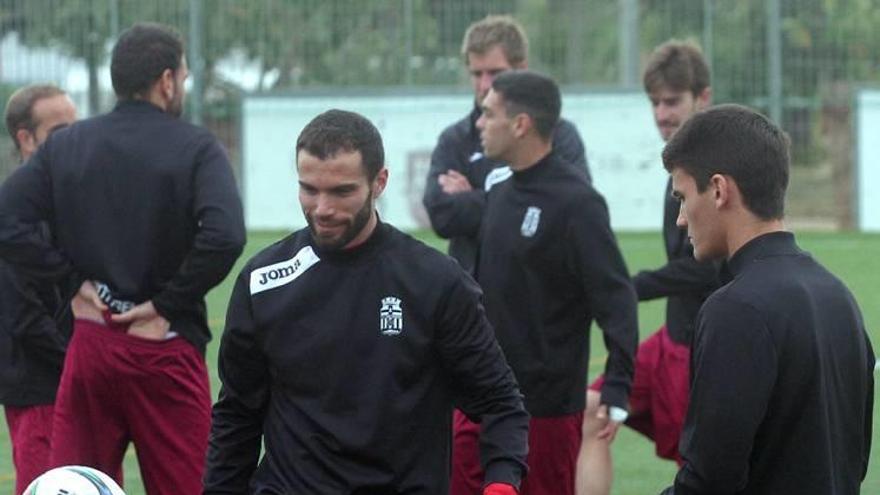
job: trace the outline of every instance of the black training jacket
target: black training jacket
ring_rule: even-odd
[[[170,321],[171,328],[202,350],[210,339],[204,301],[205,293],[223,279],[244,247],[245,235],[241,205],[230,164],[218,141],[206,130],[187,123],[144,101],[123,101],[108,114],[80,121],[53,133],[29,161],[17,170],[0,189],[0,256],[32,276],[51,280],[70,274],[78,280],[91,280],[106,284],[105,296],[112,309],[120,311],[133,304],[152,300],[158,312]],[[38,223],[48,222],[58,244],[52,245],[40,235]]]
[[[478,286],[455,261],[381,222],[367,242],[353,249],[326,253],[314,246],[306,228],[263,250],[248,262],[235,281],[217,363],[222,384],[219,400],[214,407],[205,481],[205,494],[444,494],[448,492],[452,406],[483,422],[481,451],[487,482],[498,481],[518,485],[525,471],[528,420],[515,379],[502,354],[483,311]],[[266,450],[259,460],[262,439]]]
[[[591,325],[594,318],[602,329],[609,353],[602,392],[603,403],[626,408],[633,374],[633,361],[638,339],[636,299],[624,261],[610,227],[608,212],[603,197],[554,151],[532,166],[490,189],[483,229],[477,278],[484,291],[489,319],[525,396],[526,407],[531,415],[544,417],[571,414],[584,409]]]
[[[688,239],[686,230],[676,226],[681,201],[672,196],[671,177],[667,183],[664,203],[663,224],[663,236],[668,262],[658,269],[641,271],[632,278],[639,300],[649,300],[663,297],[667,297],[666,312],[666,324],[671,339],[680,344],[691,345],[698,312],[705,299],[720,286],[720,263],[712,262],[699,262],[694,259],[692,246]]]
[[[4,262],[0,261],[0,405],[23,407],[54,403],[62,369],[65,351],[71,328],[71,321],[68,301],[71,294],[70,288],[38,282],[23,275]]]
[[[509,174],[509,169],[502,163],[484,157],[479,132],[475,123],[482,113],[477,106],[469,115],[448,127],[443,131],[433,152],[423,197],[423,203],[427,211],[433,228],[439,236],[449,239],[449,254],[454,258],[470,273],[474,272],[479,242],[479,232],[486,204],[486,191],[491,184]],[[565,159],[565,163],[582,172],[590,181],[590,175],[583,143],[574,125],[562,118],[554,132],[554,146]],[[466,176],[474,189],[470,192],[447,194],[443,192],[437,181],[438,176],[450,170],[454,170]]]
[[[684,464],[667,494],[832,495],[857,495],[867,470],[871,444],[875,357],[856,301],[843,283],[797,246],[792,233],[776,232],[757,237],[738,250],[728,262],[734,279],[709,297],[700,312],[693,348],[690,404],[680,444]]]

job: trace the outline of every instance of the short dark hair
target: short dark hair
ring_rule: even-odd
[[[549,140],[559,120],[561,109],[561,97],[559,88],[555,81],[549,77],[530,70],[510,70],[501,74],[493,80],[492,89],[503,97],[507,114],[511,117],[520,113],[526,113],[533,120],[535,128],[540,136]]]
[[[181,36],[170,27],[154,23],[137,23],[122,33],[113,49],[110,69],[113,88],[119,99],[131,99],[142,94],[168,69],[175,73],[181,66],[183,55],[183,42]]]
[[[319,115],[309,122],[302,131],[297,139],[296,148],[297,156],[302,149],[319,159],[323,160],[335,156],[339,151],[350,152],[360,152],[362,163],[369,181],[375,179],[379,171],[383,168],[385,159],[383,145],[380,133],[370,121],[361,115],[353,112],[333,109]]]
[[[752,213],[764,220],[781,219],[784,215],[784,199],[789,179],[790,143],[788,136],[765,116],[744,106],[725,103],[697,113],[683,124],[666,145],[662,154],[664,166],[669,172],[679,168],[694,178],[699,192],[705,191],[713,174],[721,174],[731,177],[738,186],[746,206]]]
[[[487,17],[470,25],[466,31],[463,39],[461,53],[467,63],[469,53],[483,55],[495,46],[501,47],[509,64],[513,66],[519,65],[525,62],[528,54],[528,39],[522,26],[510,15],[488,15]]]
[[[643,83],[645,91],[650,94],[665,88],[677,92],[691,91],[692,95],[697,96],[710,86],[710,76],[709,69],[702,52],[698,45],[693,42],[672,39],[658,46],[650,55],[643,76]]]
[[[20,149],[20,144],[16,137],[16,131],[23,129],[34,132],[39,124],[34,119],[33,108],[38,101],[43,99],[66,94],[66,92],[56,86],[48,84],[26,86],[17,90],[12,94],[7,102],[5,110],[5,123],[7,130],[15,145],[16,149]]]

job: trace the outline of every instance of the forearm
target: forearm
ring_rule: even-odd
[[[257,466],[260,450],[262,434],[261,421],[254,413],[236,402],[221,391],[221,396],[212,412],[212,427],[207,454],[206,469],[204,480],[204,494],[213,494],[244,495],[249,493],[249,482]]]
[[[711,290],[719,285],[719,267],[717,262],[699,262],[691,257],[672,259],[665,265],[655,270],[640,271],[632,280],[639,300],[648,300],[665,297],[704,292]]]

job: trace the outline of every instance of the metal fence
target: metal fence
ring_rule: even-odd
[[[640,65],[654,46],[672,37],[693,39],[702,44],[713,69],[713,91],[716,102],[738,102],[757,107],[778,121],[793,136],[796,165],[830,169],[836,183],[845,183],[851,164],[851,101],[854,88],[880,81],[880,7],[875,0],[267,0],[0,0],[0,97],[6,97],[15,87],[32,82],[53,82],[70,91],[84,116],[106,110],[114,103],[109,81],[108,56],[117,33],[134,22],[149,20],[173,25],[185,35],[192,74],[187,113],[191,120],[209,126],[226,144],[235,162],[238,155],[238,106],[241,93],[322,88],[403,87],[411,86],[458,87],[467,84],[459,52],[462,34],[470,23],[490,13],[511,13],[523,23],[530,37],[530,66],[554,75],[566,87],[640,87]],[[0,150],[6,167],[12,162],[8,150]]]

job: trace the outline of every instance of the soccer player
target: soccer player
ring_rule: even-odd
[[[640,344],[635,363],[635,376],[629,404],[630,412],[625,424],[653,440],[659,457],[681,462],[678,451],[678,442],[688,405],[689,355],[697,312],[707,296],[719,286],[718,264],[711,262],[697,262],[693,256],[693,249],[684,230],[676,225],[680,201],[671,195],[671,178],[666,187],[663,216],[663,236],[668,262],[657,269],[642,271],[632,278],[639,301],[667,297],[665,325]],[[672,40],[658,46],[650,56],[643,77],[644,88],[651,102],[656,126],[663,140],[667,141],[689,117],[711,103],[710,73],[700,49],[692,43]],[[581,450],[578,460],[577,485],[578,495],[606,495],[610,492],[612,477],[611,443],[616,431],[610,428],[608,411],[601,407],[600,390],[604,379],[600,376],[588,389]]]
[[[180,36],[165,26],[138,23],[121,34],[112,52],[111,79],[119,101],[110,113],[84,120],[51,134],[26,165],[18,169],[0,189],[0,255],[35,277],[51,280],[69,273],[82,282],[72,304],[75,322],[55,405],[51,461],[53,465],[85,464],[120,478],[123,455],[130,440],[134,443],[148,494],[200,494],[210,423],[211,400],[204,351],[210,337],[204,301],[205,293],[225,277],[243,248],[245,237],[241,207],[230,164],[218,141],[207,131],[180,121],[187,68]],[[55,243],[49,243],[37,234],[39,222],[48,222],[54,228]]]
[[[71,295],[70,289],[51,284],[41,284],[21,275],[5,262],[0,261],[0,402],[4,405],[15,469],[16,493],[22,493],[31,481],[51,467],[49,462],[53,406],[60,378],[66,345],[70,332],[69,310],[64,309]],[[76,121],[76,108],[64,90],[52,85],[30,85],[17,90],[7,102],[5,113],[6,127],[23,162],[27,161],[52,131]]]
[[[68,125],[76,120],[76,108],[67,93],[53,85],[31,85],[19,89],[10,96],[5,109],[5,125],[23,162],[27,161],[36,150],[46,139],[50,133],[57,129]]]
[[[477,122],[486,156],[511,164],[512,176],[491,189],[483,225],[477,279],[485,291],[487,312],[501,346],[524,392],[526,409],[531,414],[528,464],[530,469],[521,493],[533,495],[566,495],[574,493],[575,464],[581,438],[589,348],[589,330],[594,317],[602,328],[609,354],[602,394],[603,404],[625,410],[632,377],[633,357],[638,340],[636,297],[611,228],[604,200],[552,145],[553,131],[559,120],[561,101],[558,87],[550,78],[528,71],[509,71],[497,77],[482,105],[482,113]],[[455,479],[453,495],[473,494],[478,485],[477,427],[465,412],[456,414],[453,465]]]
[[[450,421],[453,403],[485,425],[481,453],[485,472],[480,493],[487,495],[514,495],[525,472],[528,418],[515,379],[502,354],[484,313],[479,286],[454,261],[379,220],[374,206],[389,180],[381,137],[373,124],[359,114],[333,109],[314,118],[302,131],[296,144],[300,202],[309,227],[292,234],[253,257],[237,277],[229,305],[218,365],[222,388],[214,410],[204,494],[322,493],[439,495],[448,493]],[[262,439],[266,453],[258,463]]]
[[[495,77],[506,70],[527,68],[528,40],[522,26],[509,16],[490,16],[469,26],[462,42],[462,54],[473,86],[475,101],[475,107],[466,117],[444,129],[433,152],[423,200],[433,228],[439,236],[450,239],[449,253],[464,268],[473,274],[479,242],[478,236],[486,204],[486,191],[499,181],[509,176],[510,170],[505,163],[486,156],[480,141],[479,130],[474,126],[481,114],[481,104],[488,92]],[[589,181],[590,177],[582,141],[574,125],[562,118],[553,133],[554,148],[564,157],[563,163],[581,171]]]
[[[663,151],[663,164],[672,176],[673,193],[682,202],[677,224],[687,229],[697,260],[726,259],[733,279],[708,298],[699,313],[692,353],[691,400],[680,444],[683,464],[667,494],[857,494],[867,471],[872,429],[874,356],[857,303],[845,285],[796,244],[794,235],[784,230],[784,198],[789,176],[789,144],[787,136],[767,118],[745,107],[725,104],[694,115],[672,138]]]

